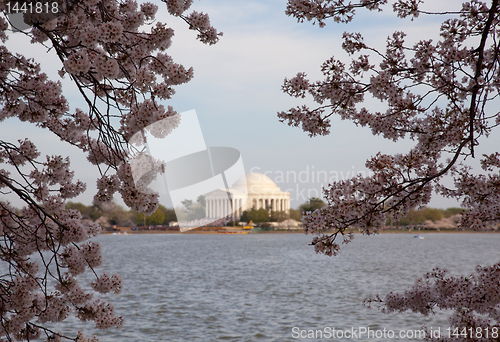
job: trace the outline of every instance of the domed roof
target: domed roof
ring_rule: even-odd
[[[232,188],[242,190],[244,190],[245,186],[248,190],[248,194],[260,194],[273,193],[280,192],[280,188],[267,176],[263,174],[259,173],[249,173],[234,183]]]

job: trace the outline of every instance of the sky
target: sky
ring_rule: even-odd
[[[167,50],[177,63],[194,68],[194,79],[187,84],[176,87],[176,96],[162,104],[173,106],[178,113],[195,109],[207,146],[231,147],[240,151],[246,172],[266,173],[282,190],[291,192],[291,207],[296,208],[310,197],[322,197],[321,188],[326,185],[324,174],[328,174],[328,180],[340,180],[350,178],[360,172],[366,172],[365,161],[378,152],[394,154],[407,152],[415,142],[405,140],[395,143],[371,134],[370,129],[357,127],[351,122],[333,118],[330,135],[311,138],[300,129],[278,122],[277,113],[302,104],[313,104],[310,100],[292,98],[281,91],[284,78],[291,78],[299,72],[305,72],[311,80],[321,80],[320,65],[332,56],[348,62],[347,55],[341,50],[341,38],[344,31],[361,32],[369,45],[384,48],[386,37],[396,30],[407,31],[409,43],[424,38],[437,37],[442,17],[421,17],[414,21],[396,18],[389,5],[382,13],[359,11],[353,22],[347,25],[328,22],[324,29],[307,22],[298,24],[296,19],[285,16],[286,0],[196,0],[191,9],[209,13],[213,26],[225,34],[216,45],[208,46],[196,40],[196,33],[189,30],[183,21],[169,16],[163,4],[157,0],[160,9],[156,18],[175,29],[172,47]],[[43,153],[69,155],[75,170],[75,177],[87,183],[87,192],[73,200],[88,204],[92,202],[98,172],[78,150],[61,142],[51,134],[11,118],[0,125],[1,139],[13,141],[28,136],[38,144]],[[20,33],[6,43],[12,49],[36,58],[50,77],[59,79],[56,73],[60,66],[54,56],[44,48],[31,45]],[[63,81],[63,89],[73,110],[81,103],[67,77]],[[455,201],[434,196],[429,206],[443,208],[460,205]],[[456,1],[442,0],[431,4],[435,10],[449,10],[457,5]],[[162,198],[162,204],[173,206],[168,196]],[[371,101],[368,105],[377,106],[381,104]],[[490,142],[485,148],[497,145]],[[318,181],[318,173],[324,176]]]

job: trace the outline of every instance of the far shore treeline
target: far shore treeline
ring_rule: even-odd
[[[66,207],[71,209],[75,209],[81,212],[82,218],[97,221],[103,226],[107,225],[124,227],[166,225],[177,221],[176,213],[173,208],[167,208],[160,204],[158,208],[150,217],[132,210],[126,210],[121,206],[115,203],[110,203],[105,206],[91,205],[87,205],[77,202],[67,202]],[[320,198],[312,198],[295,209],[290,209],[289,215],[288,213],[264,209],[244,211],[240,221],[244,222],[248,222],[252,221],[256,224],[271,222],[281,222],[290,218],[297,221],[301,221],[303,214],[323,207],[325,204]],[[386,225],[390,227],[410,226],[421,225],[427,221],[436,222],[463,213],[465,209],[457,208],[440,209],[434,208],[412,209],[407,215],[398,221],[387,220]],[[202,206],[200,212],[204,213],[204,201],[198,201]]]

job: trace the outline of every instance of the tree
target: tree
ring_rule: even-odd
[[[435,221],[442,219],[442,215],[439,209],[428,208],[424,208],[420,210],[411,209],[406,216],[400,219],[397,223],[399,225],[404,225],[404,226],[408,225],[423,224],[426,220]]]
[[[98,217],[93,218],[94,215],[95,217],[95,211],[93,206],[87,206],[82,203],[78,202],[76,202],[68,201],[65,206],[66,208],[70,209],[74,209],[78,210],[81,214],[83,219],[84,218],[90,218],[94,220],[98,218]]]
[[[87,154],[88,161],[100,169],[101,176],[97,181],[98,191],[94,198],[97,205],[111,202],[114,194],[118,192],[127,206],[147,214],[155,212],[158,206],[158,194],[134,182],[128,156],[127,144],[136,132],[144,132],[148,125],[176,114],[172,107],[165,108],[159,101],[169,99],[175,93],[174,86],[187,82],[193,77],[193,68],[187,69],[173,60],[166,52],[172,41],[173,30],[154,18],[159,7],[146,1],[139,6],[135,0],[75,0],[67,3],[59,2],[54,16],[31,16],[32,30],[21,33],[30,37],[33,44],[41,44],[55,53],[61,66],[60,77],[67,77],[74,84],[87,108],[72,108],[63,94],[60,82],[49,79],[37,62],[9,49],[4,45],[0,45],[0,121],[16,117],[48,131]],[[81,342],[90,340],[80,333],[74,338],[66,337],[51,329],[44,323],[61,322],[73,313],[82,321],[92,320],[99,329],[122,326],[122,319],[115,314],[112,305],[97,298],[83,290],[76,277],[89,268],[97,275],[91,286],[98,293],[121,292],[121,279],[118,275],[97,274],[93,269],[103,263],[99,243],[86,240],[99,233],[98,224],[82,225],[80,211],[65,207],[65,202],[85,191],[85,184],[74,180],[68,157],[48,156],[41,158],[34,143],[25,138],[16,143],[0,140],[0,190],[3,194],[20,199],[26,206],[18,213],[9,202],[0,201],[0,258],[9,271],[1,277],[0,335],[7,340],[32,340],[42,336],[51,342],[66,338]],[[198,40],[208,44],[216,44],[220,34],[212,27],[206,14],[197,12],[186,13],[193,1],[164,0],[168,12],[186,22],[190,29],[198,31]],[[5,43],[10,37],[6,1],[0,3],[0,39]],[[167,127],[162,131],[150,132],[159,138],[168,133]],[[148,31],[143,31],[144,24],[148,26]]]
[[[166,208],[166,207],[160,204],[157,210],[161,210],[163,212],[164,218],[163,222],[162,223],[163,225],[167,225],[172,221],[177,221],[177,216],[176,218],[175,210],[173,209]]]
[[[206,201],[205,196],[201,195],[199,197],[198,195],[197,201],[203,209],[204,211],[206,207]]]
[[[182,216],[181,220],[186,221],[190,221],[200,219],[206,217],[205,202],[205,198],[202,194],[197,198],[197,202],[195,203],[191,200],[184,200],[181,202],[184,208],[178,208],[178,211]]]
[[[163,211],[158,208],[155,212],[146,218],[146,224],[149,225],[159,225],[163,223],[165,219],[165,215],[164,215]]]
[[[439,209],[429,208],[428,209],[427,207],[422,210],[423,218],[424,216],[424,221],[427,220],[429,220],[433,222],[441,220],[443,217],[440,210]]]
[[[261,208],[257,210],[253,208],[250,209],[243,212],[240,221],[247,222],[253,221],[254,223],[258,223],[269,222],[270,219],[269,214],[269,210],[262,208]]]
[[[325,206],[326,204],[321,199],[314,197],[312,198],[311,198],[306,202],[304,204],[300,205],[299,210],[302,212],[312,212]]]
[[[122,226],[130,222],[131,217],[130,213],[121,206],[113,202],[108,203],[100,205],[100,213],[108,219],[109,224],[114,225],[118,225]]]
[[[299,210],[292,209],[289,209],[289,214],[290,218],[295,220],[297,221],[301,221],[302,219],[302,212],[299,208]]]
[[[168,225],[169,221],[169,209],[165,208],[163,205],[159,205],[156,211],[150,215],[145,215],[147,214],[134,211],[130,211],[131,216],[133,221],[137,226],[162,225]]]
[[[453,216],[458,214],[462,214],[466,211],[462,208],[448,208],[442,212],[442,214],[445,218]]]
[[[305,216],[303,220],[305,232],[317,235],[312,242],[318,254],[337,255],[340,246],[335,239],[341,235],[346,243],[352,240],[351,226],[358,228],[365,234],[376,233],[389,218],[397,221],[412,209],[427,205],[433,192],[459,200],[467,211],[463,213],[460,224],[465,229],[478,230],[485,229],[489,223],[500,221],[500,152],[479,156],[477,147],[500,123],[498,107],[500,80],[500,47],[497,35],[499,27],[499,0],[465,2],[456,8],[440,13],[421,10],[421,0],[396,0],[392,8],[398,17],[416,19],[421,15],[445,15],[437,40],[421,40],[410,46],[405,43],[405,32],[395,32],[388,38],[385,50],[367,45],[360,33],[344,33],[342,47],[352,58],[348,66],[333,57],[320,66],[325,80],[310,82],[304,72],[284,81],[282,90],[291,96],[305,98],[308,94],[319,106],[315,108],[302,106],[278,113],[278,117],[292,126],[299,126],[311,136],[328,134],[332,114],[353,121],[356,125],[370,127],[373,134],[395,141],[407,138],[415,141],[415,146],[405,154],[390,155],[379,153],[368,160],[365,166],[374,173],[369,177],[359,176],[332,184],[323,190],[327,205]],[[416,283],[415,288],[404,294],[389,294],[385,301],[387,311],[413,310],[427,314],[435,308],[454,309],[451,325],[463,328],[476,327],[491,328],[498,324],[500,263],[492,267],[478,268],[478,274],[468,279],[448,277],[442,271],[435,271]],[[337,22],[347,23],[353,20],[356,10],[381,10],[388,0],[363,0],[346,3],[341,0],[288,0],[286,13],[301,22],[307,20],[324,27],[330,18]],[[386,111],[375,111],[362,106],[367,95],[379,100],[386,106]],[[474,173],[470,163],[471,158],[479,158],[483,171],[479,174]],[[455,188],[448,188],[441,182],[446,175],[453,178]]]
[[[192,200],[188,200],[186,199],[181,202],[183,206],[184,206],[186,211],[189,213],[192,209],[193,205],[193,201]]]
[[[286,211],[271,211],[269,217],[269,222],[281,222],[289,218],[289,216]]]

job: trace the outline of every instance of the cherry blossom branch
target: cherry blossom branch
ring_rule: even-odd
[[[483,68],[484,52],[486,41],[491,31],[491,27],[496,14],[497,14],[498,0],[492,0],[491,6],[488,12],[488,17],[482,34],[481,39],[479,46],[475,51],[478,55],[475,71],[474,80],[475,83],[472,88],[471,101],[470,107],[469,132],[470,136],[469,138],[471,146],[470,148],[472,157],[474,158],[474,121],[476,116],[477,98],[478,93],[481,88],[479,84],[479,79],[482,73]]]
[[[321,69],[326,78],[321,82],[311,83],[303,72],[290,79],[285,79],[282,90],[291,96],[304,98],[308,93],[319,106],[315,108],[297,107],[278,114],[279,120],[293,126],[301,126],[311,136],[329,134],[329,117],[335,114],[353,121],[358,125],[371,127],[373,133],[395,141],[407,137],[418,142],[410,154],[393,156],[379,155],[367,162],[367,167],[376,173],[373,178],[357,178],[332,184],[323,190],[328,206],[310,214],[303,219],[305,231],[320,235],[314,244],[316,251],[334,255],[339,248],[334,242],[337,234],[353,226],[369,234],[385,224],[386,216],[401,216],[413,207],[428,204],[433,187],[444,195],[465,198],[465,191],[450,191],[440,187],[439,181],[446,174],[457,174],[457,164],[461,159],[474,154],[474,144],[478,137],[489,134],[492,128],[500,124],[499,114],[486,116],[487,103],[498,97],[499,83],[491,70],[497,70],[499,47],[494,34],[498,21],[497,0],[490,9],[477,2],[463,4],[461,11],[454,11],[461,19],[447,19],[441,27],[441,41],[419,41],[412,48],[404,45],[404,32],[396,32],[389,38],[385,53],[366,45],[360,33],[344,33],[343,49],[351,55],[360,53],[359,58],[352,59],[348,72],[345,64],[332,58],[324,63]],[[387,103],[387,112],[373,112],[360,106],[366,94]],[[418,9],[419,1],[399,1],[394,10],[403,17]],[[483,227],[477,220],[478,210],[470,210],[463,218],[462,223],[476,228]],[[473,50],[464,46],[467,37],[480,37],[479,49]],[[370,63],[370,55],[361,54],[362,49],[382,58],[378,68]],[[467,172],[454,179],[458,188],[463,189],[461,182],[470,182]],[[437,164],[443,153],[452,154],[445,165]],[[481,216],[484,222],[492,222],[499,219],[498,215]],[[353,8],[340,2],[334,2],[348,12]],[[494,44],[487,48],[486,43],[490,35]],[[444,99],[449,103],[443,108],[437,107]],[[317,7],[325,12],[318,19],[329,13],[326,7]],[[495,199],[496,193],[487,193],[487,198]],[[371,80],[367,83],[359,80],[367,76]],[[475,177],[476,182],[487,182],[480,177]],[[471,148],[467,154],[464,149],[468,144]],[[334,231],[329,235],[321,235],[326,231]],[[474,205],[467,199],[467,206]],[[495,96],[487,95],[494,90]],[[494,177],[489,182],[496,182]]]
[[[63,141],[79,148],[101,173],[94,198],[97,203],[110,202],[117,191],[131,208],[147,213],[155,212],[159,195],[134,183],[126,145],[136,132],[143,130],[152,123],[177,114],[172,107],[165,108],[158,101],[172,98],[175,92],[174,87],[187,82],[193,77],[193,70],[176,63],[165,51],[170,46],[174,31],[154,18],[159,7],[147,1],[139,5],[133,0],[76,0],[56,18],[42,24],[38,23],[28,32],[23,32],[35,44],[40,44],[56,53],[61,63],[60,77],[69,76],[87,107],[86,111],[79,108],[71,110],[62,90],[61,83],[50,80],[34,60],[12,52],[4,45],[0,45],[0,120],[16,117],[48,130]],[[49,341],[59,341],[63,338],[82,342],[99,341],[95,337],[91,340],[79,332],[76,337],[70,338],[45,327],[45,323],[62,321],[73,313],[82,321],[93,321],[98,329],[122,326],[122,321],[109,303],[93,298],[93,294],[84,292],[75,277],[89,269],[96,278],[91,284],[92,291],[100,293],[120,293],[122,280],[118,275],[98,274],[94,269],[103,262],[99,244],[87,240],[98,233],[100,227],[96,223],[83,224],[80,212],[65,208],[65,201],[85,191],[85,184],[79,181],[73,182],[68,159],[61,156],[47,156],[45,161],[38,161],[39,154],[34,144],[26,140],[17,145],[0,141],[0,163],[10,166],[0,169],[0,188],[4,194],[19,197],[26,206],[18,211],[8,203],[0,200],[0,233],[2,240],[0,259],[9,266],[8,271],[0,280],[0,336],[8,340],[32,340],[40,337],[43,331]],[[207,44],[215,44],[222,35],[212,27],[206,14],[195,12],[184,16],[192,4],[191,0],[164,0],[169,12],[187,22],[190,29],[198,30],[198,39]],[[5,9],[0,1],[0,41],[7,42],[8,22]],[[38,262],[31,261],[36,254],[40,257]],[[143,30],[144,25],[149,25],[148,32]]]

